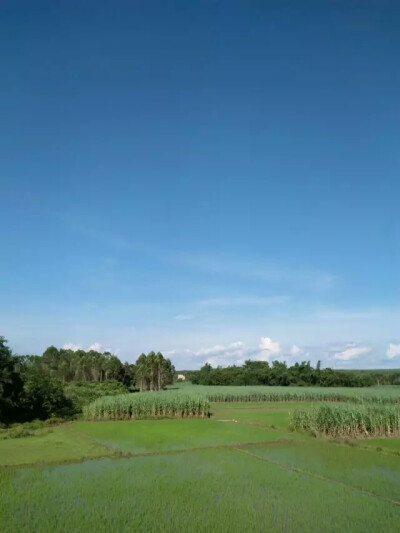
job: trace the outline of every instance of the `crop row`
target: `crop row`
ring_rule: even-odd
[[[126,420],[165,417],[205,417],[209,415],[210,404],[207,398],[203,395],[166,391],[166,392],[126,394],[114,396],[107,396],[98,399],[83,408],[83,413],[85,419],[92,420]]]
[[[314,407],[310,410],[295,410],[291,413],[290,426],[293,430],[299,430],[308,431],[317,434],[322,434],[334,437],[365,437],[396,436],[400,436],[400,407],[397,405],[363,405],[343,404],[322,404]]]
[[[234,402],[256,402],[267,401],[271,402],[288,401],[312,401],[335,402],[349,402],[357,404],[400,404],[400,396],[369,395],[360,395],[348,394],[340,392],[320,390],[310,391],[296,391],[292,392],[287,390],[277,391],[260,390],[226,391],[219,390],[213,391],[208,390],[204,392],[206,396],[211,402],[225,403]]]

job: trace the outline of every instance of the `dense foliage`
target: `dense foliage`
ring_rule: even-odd
[[[118,357],[108,352],[100,352],[93,350],[86,351],[81,349],[77,350],[65,349],[58,349],[53,346],[49,346],[40,359],[41,368],[49,375],[67,383],[76,381],[93,382],[102,382],[110,380],[120,381],[129,386],[134,383],[134,366],[127,363],[123,364]]]
[[[205,395],[210,402],[225,403],[233,403],[238,402],[242,403],[253,402],[291,402],[295,401],[316,402],[344,402],[360,404],[362,403],[383,404],[400,404],[400,390],[396,387],[383,387],[351,388],[347,387],[337,388],[293,386],[292,387],[272,386],[213,386],[191,385],[183,385],[182,388],[186,392],[192,392]]]
[[[94,402],[83,408],[83,413],[86,419],[93,420],[126,420],[148,418],[167,417],[171,416],[176,417],[204,417],[208,415],[210,406],[209,402],[204,395],[192,394],[186,394],[182,392],[165,391],[160,393],[137,394],[131,395],[126,394],[117,396],[100,398]]]
[[[7,345],[4,337],[0,336],[0,422],[6,422],[15,418],[22,393],[23,387],[23,382],[19,373],[15,371],[14,359],[12,355],[12,352]]]
[[[76,410],[81,411],[84,406],[103,396],[111,396],[123,394],[129,392],[129,389],[121,382],[109,380],[111,381],[97,382],[73,382],[66,385],[64,389],[66,397],[71,401]]]
[[[164,358],[161,353],[150,352],[147,356],[143,354],[138,358],[137,365],[121,362],[118,357],[107,352],[61,349],[51,346],[47,348],[42,356],[30,355],[14,356],[4,337],[0,337],[0,423],[26,422],[36,419],[44,420],[50,417],[70,417],[82,411],[83,406],[105,395],[109,396],[121,394],[133,391],[137,382],[141,390],[157,391],[172,383],[175,370],[170,360]]]
[[[142,353],[136,361],[136,384],[140,391],[160,391],[167,385],[172,384],[174,379],[175,369],[170,360],[164,358],[160,352],[156,353],[152,351],[147,356]]]
[[[328,368],[322,369],[319,361],[315,369],[306,361],[289,366],[284,362],[274,361],[271,365],[267,362],[249,360],[242,366],[235,366],[214,368],[207,363],[198,371],[186,372],[187,377],[193,384],[208,385],[239,385],[304,386],[343,387],[360,387],[371,386],[376,383],[373,373],[363,372],[336,370]]]
[[[400,409],[399,405],[386,405],[364,404],[360,405],[332,404],[322,404],[310,410],[295,410],[292,414],[290,423],[293,430],[303,430],[335,437],[365,437],[396,436],[400,435]]]

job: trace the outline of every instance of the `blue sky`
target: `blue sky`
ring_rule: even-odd
[[[0,243],[0,330],[17,353],[41,353],[49,344],[90,347],[96,343],[133,362],[141,351],[161,350],[170,355],[177,368],[197,368],[207,360],[215,364],[239,363],[247,358],[321,361],[332,367],[400,367],[399,232],[400,12],[398,2],[153,2],[38,2],[2,2],[0,25],[2,76],[0,91]]]

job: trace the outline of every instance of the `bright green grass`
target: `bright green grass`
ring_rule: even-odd
[[[396,397],[400,399],[400,393],[399,386],[395,385],[390,385],[367,387],[311,387],[289,386],[228,386],[194,385],[187,383],[178,383],[170,388],[182,390],[186,392],[211,392],[220,391],[224,392],[257,391],[264,391],[276,393],[299,393],[312,392],[321,393],[344,394],[355,396],[363,395],[368,396],[373,396]]]
[[[258,424],[269,426],[274,426],[278,428],[287,429],[289,422],[290,412],[298,407],[299,403],[291,402],[249,402],[248,404],[242,403],[212,404],[211,411],[214,419],[233,419],[243,423]],[[302,409],[310,409],[314,404],[310,402],[301,402]]]
[[[400,462],[397,456],[386,455],[356,447],[352,447],[318,441],[308,441],[293,443],[282,443],[278,446],[265,447],[261,446],[251,447],[251,453],[263,458],[279,462],[283,465],[300,469],[344,483],[348,485],[369,491],[384,497],[396,499],[400,502]]]
[[[397,532],[400,519],[400,507],[331,482],[317,480],[261,461],[232,449],[224,449],[160,456],[113,460],[108,459],[58,467],[9,469],[0,471],[0,530],[4,533],[71,533],[89,532],[137,533],[170,532],[179,533],[306,532],[391,533]]]
[[[23,438],[2,440],[0,442],[0,465],[9,465],[71,461],[76,461],[83,458],[98,457],[114,453],[101,444],[89,439],[85,436],[71,431],[72,424],[67,426],[54,427],[51,432],[38,432],[37,436]]]
[[[266,442],[287,439],[300,438],[295,434],[290,434],[254,426],[248,426],[231,422],[223,422],[212,420],[200,420],[196,419],[176,420],[165,419],[161,420],[138,421],[132,422],[121,421],[103,422],[77,422],[70,428],[78,434],[82,433],[102,444],[124,452],[135,453],[141,453],[196,448],[244,443]]]
[[[315,405],[315,402],[309,402],[303,401],[305,402],[242,402],[212,403],[211,406],[211,412],[214,412],[215,408],[228,410],[231,409],[243,409],[247,410],[254,409],[267,409],[276,411],[279,410],[289,410],[301,407],[307,408]]]
[[[392,451],[396,451],[400,452],[400,438],[391,437],[389,438],[367,439],[362,442],[363,446],[386,449]]]
[[[380,386],[359,388],[341,387],[300,387],[296,386],[292,387],[274,386],[207,386],[187,384],[176,384],[173,388],[188,392],[193,392],[205,394],[211,401],[215,401],[215,397],[233,397],[238,402],[241,396],[248,397],[249,400],[252,395],[266,395],[271,396],[270,400],[274,400],[273,395],[284,401],[290,397],[296,396],[291,400],[299,400],[304,399],[316,401],[323,398],[329,399],[337,397],[343,400],[347,399],[350,401],[377,401],[393,403],[400,403],[400,387],[396,386]]]
[[[260,409],[249,410],[239,409],[238,410],[232,409],[227,410],[221,409],[213,409],[213,416],[216,420],[221,419],[229,419],[244,423],[265,425],[266,426],[272,426],[285,429],[288,425],[289,417],[289,413],[283,410],[275,411],[268,409],[264,410]]]

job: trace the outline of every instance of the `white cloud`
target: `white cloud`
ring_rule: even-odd
[[[200,357],[206,357],[206,362],[213,366],[228,366],[238,364],[243,364],[245,359],[246,351],[244,347],[244,343],[240,341],[236,341],[226,345],[216,345],[210,348],[203,348],[195,352],[195,356]]]
[[[191,315],[179,314],[181,315],[177,315],[173,318],[178,321],[192,320],[194,317]]]
[[[106,352],[115,353],[115,354],[119,353],[119,349],[113,351],[107,348],[105,349],[104,350],[102,344],[98,342],[95,342],[89,346],[86,351],[91,351],[91,350],[99,352]],[[85,350],[85,349],[82,344],[66,343],[61,347],[64,348],[62,349],[75,351],[80,350]]]
[[[169,357],[178,353],[180,353],[176,351],[178,350],[165,350],[167,351],[162,351],[162,353],[165,357]]]
[[[96,342],[89,346],[88,351],[92,351],[92,350],[97,352],[101,352],[102,350],[102,345],[98,342]]]
[[[386,355],[388,359],[393,359],[397,357],[400,357],[400,344],[389,344],[389,346],[387,350]]]
[[[281,346],[279,342],[275,341],[268,337],[261,337],[259,347],[259,351],[253,355],[252,355],[251,359],[261,361],[269,361],[274,356],[281,353]]]
[[[334,355],[334,359],[345,361],[355,359],[359,357],[359,356],[370,352],[372,348],[366,347],[359,347],[352,345],[351,345],[347,347],[347,348],[340,352],[335,353]]]
[[[169,357],[173,355],[190,354],[191,352],[191,350],[187,348],[185,349],[180,349],[182,350],[177,349],[171,350],[162,350],[162,352],[161,352],[165,357]]]
[[[236,341],[226,346],[222,345],[216,345],[210,348],[203,348],[194,353],[196,356],[219,355],[227,352],[236,351],[243,348],[244,344],[240,341]]]
[[[69,343],[65,343],[62,347],[62,349],[66,350],[70,350],[75,351],[82,349],[82,345],[80,344]]]
[[[304,350],[296,345],[294,344],[293,344],[290,350],[290,355],[293,356],[299,355],[305,352],[304,351]]]
[[[261,337],[259,347],[261,351],[266,351],[270,353],[271,354],[277,354],[281,352],[281,347],[279,342],[275,341],[268,337]]]

